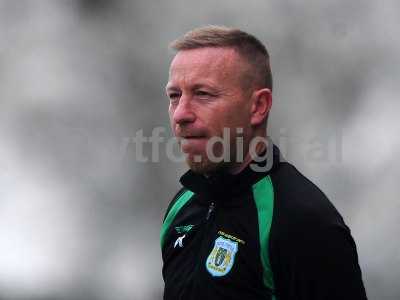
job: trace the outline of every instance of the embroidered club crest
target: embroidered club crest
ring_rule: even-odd
[[[214,247],[208,257],[206,261],[206,267],[209,273],[213,276],[223,276],[227,274],[231,269],[234,263],[235,255],[238,250],[238,243],[222,237],[218,237],[215,241]]]

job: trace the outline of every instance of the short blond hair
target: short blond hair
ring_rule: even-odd
[[[197,28],[188,32],[184,35],[171,43],[170,47],[175,50],[178,51],[210,47],[225,47],[235,49],[241,57],[245,59],[249,64],[252,70],[246,74],[253,83],[262,88],[268,88],[272,91],[272,78],[269,55],[265,46],[254,36],[238,29],[222,26],[210,25],[203,27]]]

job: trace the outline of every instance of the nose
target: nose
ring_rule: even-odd
[[[181,125],[188,123],[194,122],[196,118],[191,102],[189,97],[182,95],[178,103],[175,107],[172,108],[172,116],[174,123]]]

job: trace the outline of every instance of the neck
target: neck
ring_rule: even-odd
[[[232,166],[228,169],[228,173],[234,175],[238,174],[244,170],[250,163],[253,160],[252,153],[249,152],[251,151],[247,151],[247,153],[243,161],[244,162],[237,163]],[[267,148],[269,144],[261,142],[257,144],[255,148],[255,154],[258,155],[262,154]]]

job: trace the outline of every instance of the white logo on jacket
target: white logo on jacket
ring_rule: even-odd
[[[185,238],[186,234],[185,234],[182,236],[177,238],[174,244],[174,248],[176,248],[178,246],[181,248],[183,248],[183,239]]]

